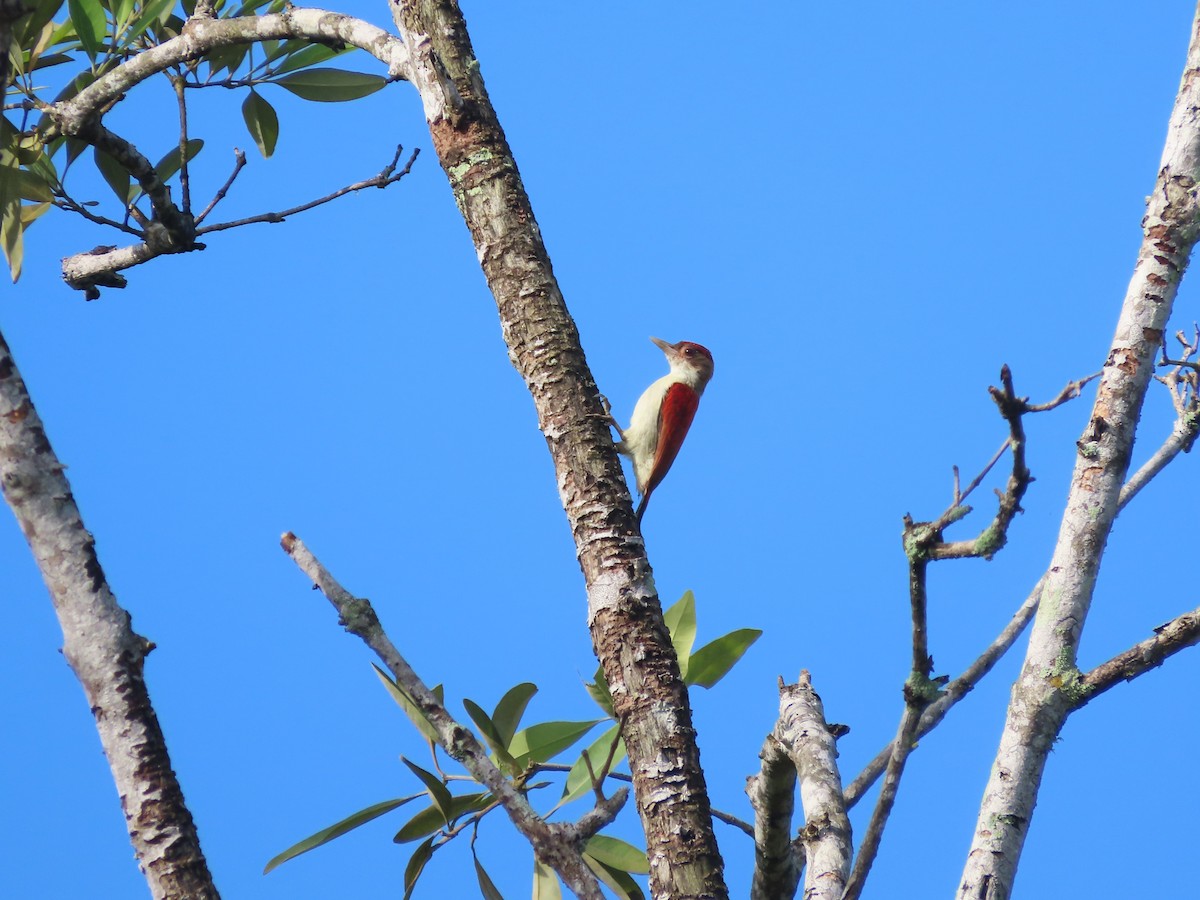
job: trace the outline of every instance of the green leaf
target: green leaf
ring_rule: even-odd
[[[366,808],[303,840],[284,851],[270,860],[264,869],[264,875],[283,863],[343,835],[356,828],[418,797],[424,796],[423,793],[382,802]]]
[[[35,172],[23,170],[16,170],[14,180],[17,196],[26,200],[46,202],[50,202],[54,199],[51,189],[44,178]]]
[[[181,167],[181,154],[177,144],[173,149],[166,154],[156,165],[155,169],[161,181],[165,183],[178,172]],[[186,143],[186,160],[189,161],[196,157],[204,145],[204,141],[200,139],[189,139]]]
[[[617,838],[598,833],[588,840],[585,846],[585,852],[606,865],[627,872],[641,874],[649,874],[648,858],[645,851]]]
[[[701,648],[692,655],[689,665],[689,673],[685,683],[710,688],[726,675],[733,666],[762,633],[760,629],[739,629],[713,641]]]
[[[529,702],[539,689],[535,684],[526,682],[516,685],[508,691],[497,704],[491,718],[506,749],[511,742]]]
[[[19,279],[22,270],[23,258],[23,225],[21,217],[20,198],[6,190],[0,196],[0,243],[9,265],[11,278],[14,283]],[[11,167],[0,165],[0,170]]]
[[[464,699],[464,705],[473,721],[480,730],[489,746],[500,762],[514,775],[520,774],[520,770],[517,766],[515,761],[507,749],[506,742],[501,737],[492,721],[487,715],[482,708],[469,699]]]
[[[136,0],[108,0],[108,4],[109,8],[112,13],[115,27],[115,33],[119,34],[126,26],[134,8]]]
[[[325,102],[338,102],[359,99],[380,90],[387,83],[387,79],[381,76],[329,68],[295,72],[271,81],[306,100]]]
[[[405,871],[404,878],[405,892],[403,896],[405,900],[410,897],[418,879],[433,852],[432,844],[434,838],[429,838],[416,849],[410,858]]]
[[[131,180],[129,172],[114,158],[106,152],[94,147],[93,154],[94,161],[103,178],[116,195],[123,205],[127,205],[131,194],[130,190]]]
[[[615,892],[619,898],[626,900],[644,900],[644,896],[640,888],[631,876],[626,872],[616,869],[601,862],[585,852],[581,855],[585,863],[593,872],[599,880]]]
[[[279,132],[279,122],[275,109],[252,88],[242,106],[243,117],[250,134],[264,158],[269,158],[274,152]]]
[[[514,737],[509,746],[509,750],[522,770],[531,762],[542,762],[547,761],[572,745],[603,719],[580,722],[560,721],[539,724],[519,731]]]
[[[453,798],[446,786],[438,777],[405,758],[401,756],[401,761],[424,783],[434,804],[442,814],[445,825],[450,823],[452,816],[452,806]]]
[[[244,60],[251,45],[247,44],[241,44],[220,48],[207,55],[206,61],[209,65],[209,76],[214,77],[227,68],[232,76]]]
[[[613,709],[613,703],[609,687],[601,666],[599,665],[594,676],[594,681],[585,685],[587,691],[594,701],[598,704],[608,717],[615,718],[615,713]]]
[[[385,672],[376,665],[372,664],[373,669],[395,701],[401,708],[420,732],[430,741],[436,741],[437,737],[436,731],[412,699]]]
[[[121,37],[120,44],[122,46],[129,44],[145,33],[150,26],[157,23],[163,19],[165,14],[175,6],[175,0],[150,0],[146,4],[141,13]]]
[[[100,0],[67,0],[69,15],[79,40],[88,56],[94,60],[102,46],[106,33],[107,25],[104,7]]]
[[[533,900],[562,900],[561,888],[557,877],[553,870],[539,861],[535,857],[534,864],[534,875],[532,896]]]
[[[591,764],[591,772],[582,754],[572,767],[564,786],[563,795],[555,808],[556,809],[592,790],[592,773],[599,775],[612,750],[613,742],[618,741],[617,749],[613,756],[613,767],[624,758],[627,752],[619,736],[619,725],[614,725],[593,742],[587,751]]]
[[[32,222],[39,218],[52,207],[52,203],[45,202],[29,205],[23,205],[21,209],[21,221],[26,230]]]
[[[696,623],[695,604],[693,592],[689,590],[663,614],[679,663],[682,677],[686,679],[690,656],[696,633]]]
[[[355,48],[345,47],[338,49],[322,44],[310,44],[290,54],[275,70],[275,74],[280,75],[322,63],[348,52]]]
[[[265,61],[270,62],[292,53],[296,52],[308,45],[308,42],[302,39],[289,39],[282,42],[272,42],[263,44],[263,49],[265,53]]]
[[[393,838],[393,843],[406,843],[429,835],[446,825],[446,816],[433,804],[419,812],[402,827]],[[450,821],[455,821],[461,816],[481,810],[488,806],[494,801],[490,792],[478,792],[452,797]]]
[[[485,900],[504,900],[504,899],[486,872],[472,849],[472,852],[477,879],[482,894]]]
[[[31,16],[25,23],[23,32],[19,37],[20,46],[30,46],[34,39],[42,30],[57,14],[63,4],[64,0],[38,0]]]

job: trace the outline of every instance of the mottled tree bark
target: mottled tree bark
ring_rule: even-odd
[[[652,895],[660,898],[726,897],[686,688],[682,682],[604,412],[575,327],[560,292],[528,198],[496,114],[489,101],[460,10],[453,0],[402,0],[393,6],[395,22],[409,52],[409,80],[418,88],[435,148],[470,232],[497,306],[510,357],[528,386],[554,462],[558,484],[587,586],[589,621],[595,649],[609,683],[630,760],[637,803],[647,837]]]
[[[1049,753],[1070,711],[1087,692],[1076,663],[1078,646],[1130,460],[1136,427],[1177,290],[1197,237],[1198,214],[1197,183],[1200,178],[1200,17],[1195,21],[1182,82],[1171,118],[1160,169],[1143,221],[1144,237],[1087,428],[1078,443],[1078,456],[1056,548],[1045,580],[1024,666],[1012,692],[1006,723],[984,796],[958,895],[962,900],[999,900],[1009,897]]]
[[[55,456],[8,347],[0,335],[0,484],[29,544],[49,591],[64,635],[63,653],[84,689],[120,798],[132,844],[153,896],[164,900],[214,900],[219,896],[205,862],[191,814],[185,805],[143,677],[144,658],[153,645],[132,630],[129,614],[117,604],[98,561],[93,538],[84,527],[61,464]]]

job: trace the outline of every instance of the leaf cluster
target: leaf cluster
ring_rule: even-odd
[[[525,681],[508,689],[490,713],[469,698],[463,701],[464,708],[497,764],[523,794],[550,787],[553,782],[533,780],[546,773],[566,773],[557,802],[545,814],[546,819],[591,791],[600,795],[606,780],[630,781],[629,773],[616,771],[627,755],[605,678],[598,668],[594,681],[586,685],[588,694],[604,714],[601,719],[544,721],[521,727],[538,686]],[[468,831],[480,892],[487,899],[501,896],[474,850],[479,824],[499,803],[487,788],[455,793],[449,787],[454,782],[474,782],[469,774],[447,774],[437,752],[436,732],[416,703],[386,672],[376,666],[375,671],[386,690],[429,744],[433,772],[401,756],[402,761],[423,788],[420,792],[373,804],[291,846],[268,862],[265,872],[412,801],[423,800],[422,808],[408,819],[393,836],[396,844],[420,842],[407,860],[404,898],[410,897],[422,872],[438,849]],[[697,629],[694,595],[690,590],[664,614],[686,683],[710,689],[721,680],[762,633],[756,629],[739,629],[692,651]],[[648,873],[645,850],[602,832],[587,839],[581,857],[594,874],[619,897],[639,900],[645,895],[633,876]],[[561,898],[561,888],[553,871],[534,859],[533,898]],[[611,724],[582,751],[569,766],[552,762],[605,721]],[[432,690],[440,703],[445,699],[441,685]]]

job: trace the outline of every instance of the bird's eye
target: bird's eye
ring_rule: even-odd
[[[694,355],[694,349],[690,347],[686,347],[688,348],[684,348],[683,352],[685,356],[690,356]]]

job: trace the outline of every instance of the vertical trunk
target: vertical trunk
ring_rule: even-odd
[[[460,10],[454,0],[400,0],[392,5],[396,24],[410,54],[409,79],[419,90],[433,143],[470,233],[497,306],[510,356],[530,390],[552,458],[586,584],[594,646],[608,680],[629,756],[638,808],[647,837],[652,892],[657,898],[726,897],[686,688],[681,679],[607,423],[572,320],[566,308],[517,168],[485,89]]]

